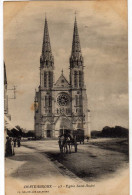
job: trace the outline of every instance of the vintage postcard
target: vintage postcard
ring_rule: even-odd
[[[89,1],[32,1],[4,2],[4,60],[3,64],[4,68],[4,92],[5,146],[5,195],[37,195],[44,194],[57,195],[64,194],[69,195],[73,194],[78,195],[82,194],[97,195],[129,195],[129,137],[128,96],[128,37],[127,4],[126,0],[109,1],[95,0]]]

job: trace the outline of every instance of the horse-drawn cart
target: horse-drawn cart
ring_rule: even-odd
[[[77,144],[75,136],[74,138],[69,135],[62,135],[60,136],[59,137],[59,141],[58,141],[61,154],[62,153],[71,153],[73,151],[72,148],[74,148],[74,153],[75,152],[77,152]]]
[[[83,143],[84,145],[84,130],[78,129],[73,131],[73,136],[76,137],[76,142],[79,142],[80,144]]]

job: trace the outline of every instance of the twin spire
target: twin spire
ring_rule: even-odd
[[[81,54],[81,49],[79,36],[78,31],[77,22],[76,17],[75,15],[74,29],[73,36],[72,49],[71,53],[71,57],[79,57]]]
[[[44,34],[43,38],[42,53],[40,59],[40,60],[43,65],[46,61],[50,61],[53,66],[54,61],[51,48],[49,33],[48,29],[48,25],[47,18],[45,17]],[[76,17],[75,15],[74,29],[73,36],[72,49],[71,54],[71,58],[69,59],[80,59],[80,56],[82,59],[81,50],[81,49],[79,37],[77,23]]]
[[[54,62],[54,59],[53,59],[51,47],[49,33],[48,28],[48,24],[46,16],[45,18],[44,33],[43,39],[42,52],[40,59],[40,62],[43,64],[50,65],[52,66]]]

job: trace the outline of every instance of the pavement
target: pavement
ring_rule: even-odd
[[[35,143],[30,143],[26,142],[25,144],[24,142],[20,148],[15,148],[15,155],[11,157],[5,158],[6,169],[6,173],[5,175],[6,177],[10,177],[19,178],[25,180],[31,180],[39,178],[39,179],[44,177],[48,179],[50,179],[57,176],[57,177],[61,177],[62,175],[65,177],[71,177],[76,179],[74,180],[78,180],[80,179],[71,172],[67,169],[58,162],[57,161],[53,163],[47,156],[45,153],[46,152],[51,150],[52,148],[51,143],[48,143],[47,141],[47,148],[42,149],[43,147],[43,142],[40,143],[41,148],[40,150],[39,145],[38,143],[35,150],[33,146],[29,146]],[[54,147],[53,149],[55,152],[57,148]]]

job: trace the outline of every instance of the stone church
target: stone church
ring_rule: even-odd
[[[85,136],[90,136],[90,131],[88,119],[89,112],[87,104],[88,103],[85,84],[84,79],[84,65],[83,56],[82,56],[80,43],[78,30],[76,17],[75,17],[73,37],[72,48],[71,55],[69,61],[70,65],[69,82],[65,77],[63,71],[60,76],[56,82],[54,80],[54,69],[55,67],[54,62],[54,58],[52,53],[50,40],[48,28],[48,24],[47,19],[45,19],[44,34],[43,38],[42,51],[40,58],[40,84],[35,94],[35,100],[34,105],[35,111],[34,122],[35,134],[37,138],[57,138],[61,134],[67,131],[73,134],[75,132],[78,130],[84,133]]]

